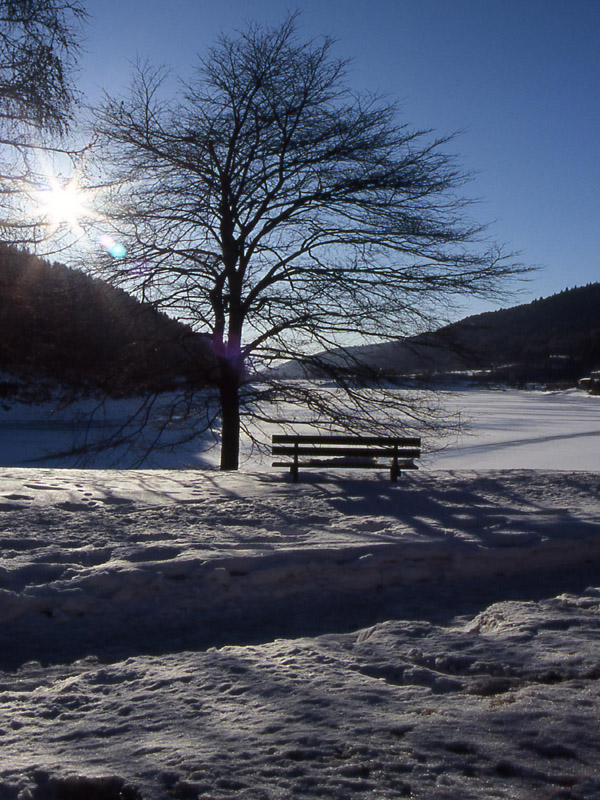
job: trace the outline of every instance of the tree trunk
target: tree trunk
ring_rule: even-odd
[[[221,368],[220,392],[221,418],[222,427],[221,434],[221,453],[220,468],[223,471],[239,469],[240,427],[240,401],[239,394],[240,382],[238,369],[226,361]]]

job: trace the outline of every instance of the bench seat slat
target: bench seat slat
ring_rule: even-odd
[[[337,469],[346,467],[349,469],[354,469],[358,468],[363,469],[376,469],[381,470],[382,468],[380,464],[374,463],[355,464],[351,463],[345,464],[333,462],[330,460],[312,460],[303,462],[299,465],[302,469],[319,468],[326,468]],[[293,462],[273,462],[272,467],[293,467]]]
[[[302,469],[322,467],[327,468],[345,468],[376,469],[381,470],[383,465],[375,463],[351,463],[333,462],[330,460],[312,460],[300,464]],[[404,462],[400,461],[397,466],[401,470],[418,470],[419,467],[411,461]],[[293,467],[293,462],[287,461],[275,461],[271,463],[273,467],[282,467],[289,468]]]

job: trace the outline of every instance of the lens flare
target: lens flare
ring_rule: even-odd
[[[128,252],[122,243],[116,242],[114,238],[109,235],[104,235],[99,238],[99,243],[103,249],[107,251],[113,258],[124,258]]]

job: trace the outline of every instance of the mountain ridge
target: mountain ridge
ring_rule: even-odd
[[[204,381],[210,369],[211,357],[207,338],[108,283],[57,262],[53,263],[7,244],[0,244],[0,370],[6,376],[0,383],[0,395],[6,398],[16,393],[33,392],[46,381],[55,382],[72,390],[87,391],[98,390],[110,396],[118,396],[147,391],[164,391],[182,383],[193,385]]]
[[[522,387],[531,383],[565,382],[576,386],[577,381],[600,367],[600,283],[590,283],[508,308],[476,314],[445,326],[434,332],[422,334],[402,340],[350,347],[346,350],[333,350],[302,362],[287,373],[302,371],[306,374],[326,374],[327,368],[351,362],[356,373],[398,380],[409,378],[434,382],[455,379],[458,372],[481,384],[499,382]]]

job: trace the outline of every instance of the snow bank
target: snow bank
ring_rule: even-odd
[[[15,469],[2,472],[0,587],[0,643],[7,643],[21,630],[19,654],[33,658],[43,642],[85,641],[94,653],[101,642],[116,645],[141,636],[145,642],[156,632],[187,636],[199,623],[212,632],[225,620],[265,617],[275,603],[282,614],[296,603],[305,607],[375,596],[385,590],[427,582],[504,577],[562,569],[600,560],[600,503],[598,474],[592,473],[488,472],[411,474],[396,485],[365,470],[345,479],[332,472],[294,486],[284,476],[155,471],[38,471]]]
[[[0,472],[0,800],[286,800],[293,798],[456,800],[535,800],[591,800],[600,796],[600,681],[600,524],[600,476],[597,472],[486,471],[422,471],[394,484],[372,472],[314,474],[295,486],[282,474],[146,471],[36,470],[12,468]]]
[[[243,800],[369,796],[390,800],[405,797],[432,800],[499,798],[561,798],[593,800],[600,790],[598,771],[600,639],[597,635],[600,594],[594,589],[579,596],[561,595],[540,603],[498,602],[473,618],[442,626],[426,620],[384,622],[353,633],[164,655],[160,658],[137,656],[108,666],[93,658],[44,670],[35,662],[1,678],[0,691],[3,713],[0,794],[3,798],[146,798],[239,798]],[[124,791],[122,795],[108,793],[110,786]]]

